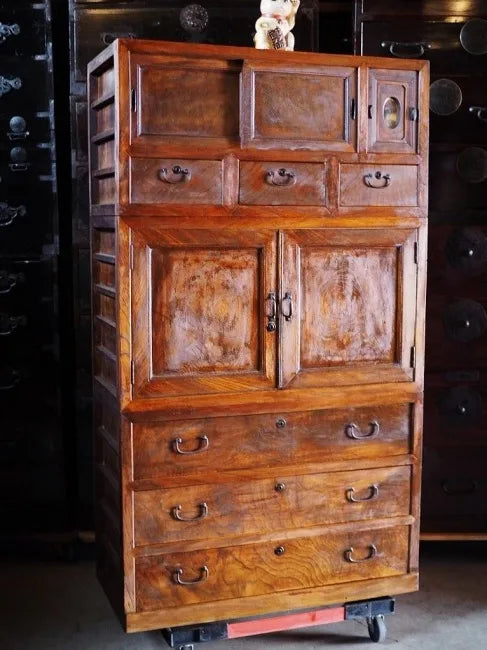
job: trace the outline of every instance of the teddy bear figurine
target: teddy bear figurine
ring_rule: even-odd
[[[295,40],[291,31],[295,24],[295,16],[299,8],[300,0],[261,0],[260,6],[261,16],[255,23],[256,32],[254,39],[256,49],[281,49],[293,52]]]

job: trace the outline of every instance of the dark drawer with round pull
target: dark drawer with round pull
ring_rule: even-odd
[[[135,491],[134,498],[135,544],[139,546],[166,542],[227,537],[245,534],[264,534],[310,526],[377,518],[407,516],[410,511],[410,466],[403,466],[321,474],[279,477],[242,482],[205,484],[158,490]]]
[[[2,187],[24,187],[40,181],[44,178],[51,176],[54,156],[54,150],[51,142],[32,143],[28,142],[13,141],[3,147],[3,160],[0,166],[0,192]]]
[[[130,162],[130,203],[151,204],[222,204],[222,189],[223,164],[221,160],[154,159],[139,158],[132,158]]]
[[[325,174],[325,165],[318,163],[262,162],[240,162],[240,171],[239,203],[249,205],[311,205],[324,206],[326,199]]]
[[[370,531],[366,528],[344,533],[331,533],[226,547],[136,558],[135,565],[137,611],[150,611],[162,607],[174,607],[218,600],[248,597],[299,589],[310,589],[330,584],[338,584],[374,578],[383,578],[404,574],[408,571],[409,526],[391,526]]]
[[[16,3],[4,3],[4,7],[0,8],[0,55],[5,56],[36,56],[45,55],[47,46],[46,40],[46,17],[44,4],[38,3],[25,3],[23,8],[20,2]],[[6,4],[13,5],[6,8]]]
[[[4,143],[4,150],[17,146],[24,146],[27,144],[49,142],[51,138],[51,118],[48,110],[43,111],[33,112],[25,106],[21,110],[18,106],[16,110],[12,111],[10,114],[2,112],[0,115],[0,141]]]
[[[411,448],[412,404],[402,403],[375,407],[361,407],[278,414],[269,414],[171,421],[163,423],[134,424],[133,462],[135,480],[149,479],[171,475],[197,474],[202,471],[260,467],[276,467],[304,462],[323,462],[332,457],[334,461],[408,454]]]
[[[41,59],[18,57],[2,57],[0,64],[0,113],[14,115],[22,106],[32,111],[49,111],[49,97],[46,90],[49,86],[48,60]]]
[[[341,164],[340,169],[340,192],[339,205],[344,207],[363,206],[409,206],[413,207],[418,205],[418,167],[411,165],[381,165]]]

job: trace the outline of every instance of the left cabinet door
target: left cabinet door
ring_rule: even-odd
[[[145,226],[135,225],[131,233],[133,263],[131,287],[133,383],[133,398],[170,395],[185,395],[269,389],[275,387],[275,363],[276,333],[273,327],[268,327],[275,310],[276,258],[276,233],[272,231],[173,230],[160,227],[153,220],[144,220]]]

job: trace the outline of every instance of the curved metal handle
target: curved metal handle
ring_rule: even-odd
[[[20,372],[12,368],[11,373],[11,378],[8,384],[0,384],[0,391],[4,391],[13,389],[21,380],[21,376]]]
[[[369,432],[363,435],[359,435],[355,432],[360,432],[360,429],[358,425],[354,423],[350,423],[345,426],[345,432],[348,437],[357,440],[370,438],[375,436],[379,434],[380,429],[380,425],[377,420],[373,420],[368,424],[371,428]]]
[[[0,336],[7,336],[11,334],[16,330],[19,325],[24,325],[27,323],[27,319],[25,315],[19,316],[10,316],[6,314],[0,314]]]
[[[108,32],[104,32],[100,34],[100,36],[102,41],[105,45],[109,45],[114,42],[118,38],[128,38],[133,39],[137,37],[135,33],[129,32],[112,33]]]
[[[363,498],[354,498],[355,489],[353,487],[348,489],[346,492],[346,497],[349,502],[356,503],[370,501],[377,499],[379,494],[379,485],[374,484],[369,487],[369,495]]]
[[[173,450],[177,453],[181,455],[194,455],[202,452],[208,449],[209,445],[209,441],[208,436],[205,435],[197,437],[200,442],[199,447],[193,450],[187,451],[183,450],[180,446],[183,442],[182,438],[177,438],[173,440]]]
[[[366,557],[359,559],[354,559],[353,557],[354,549],[355,548],[351,547],[345,551],[344,555],[346,560],[351,563],[360,563],[368,561],[376,557],[377,553],[377,549],[375,545],[371,544],[368,548],[369,548],[369,553]]]
[[[474,113],[477,118],[482,121],[487,122],[487,107],[474,106],[470,106],[469,111],[470,113]]]
[[[15,77],[9,78],[4,76],[0,76],[0,97],[6,94],[12,90],[19,90],[22,86],[22,82],[19,77]]]
[[[270,170],[266,172],[265,178],[267,183],[272,185],[279,186],[290,186],[295,184],[296,180],[296,176],[293,171],[289,171],[284,168],[281,168],[277,170]]]
[[[9,167],[12,172],[26,171],[30,168],[30,163],[9,163]]]
[[[293,315],[293,300],[291,292],[286,292],[282,300],[282,312],[284,319],[288,322],[292,321]],[[284,309],[284,305],[287,301],[288,305],[288,309],[286,312]]]
[[[185,586],[190,585],[201,583],[207,580],[209,576],[209,570],[206,565],[200,568],[200,575],[197,579],[189,580],[182,580],[183,570],[184,569],[180,568],[173,572],[172,576],[173,580],[176,584]]]
[[[451,479],[446,479],[448,480],[443,481],[441,485],[443,491],[448,495],[465,495],[472,494],[477,491],[479,487],[478,482],[473,479],[470,479],[470,483],[467,484],[463,487],[456,488],[451,488],[447,485]]]
[[[389,186],[391,182],[390,174],[386,174],[382,175],[381,171],[378,171],[374,174],[370,173],[366,174],[363,178],[365,185],[371,188],[381,189]],[[375,178],[380,183],[376,183],[372,180]]]
[[[417,58],[423,56],[426,50],[431,48],[431,44],[427,42],[409,42],[387,41],[381,42],[381,47],[389,50],[390,54],[399,58]],[[402,54],[399,48],[403,48]]]
[[[16,274],[10,274],[6,273],[0,273],[0,287],[5,286],[5,288],[0,288],[0,295],[5,295],[10,293],[14,289],[18,282],[24,279],[24,275],[20,273]]]
[[[204,518],[208,516],[208,507],[206,501],[198,506],[200,510],[199,514],[193,517],[186,517],[181,514],[182,506],[178,505],[172,508],[171,513],[174,519],[184,522],[190,522],[199,520]]]
[[[16,206],[18,207],[9,206],[8,203],[0,202],[0,227],[6,227],[12,224],[15,219],[20,216],[23,217],[27,213],[25,205]]]
[[[277,309],[276,292],[270,292],[267,297],[266,302],[270,304],[270,312],[267,313],[267,324],[266,328],[268,332],[272,332],[276,331],[277,327],[276,317],[277,315]]]
[[[20,34],[20,27],[17,23],[11,24],[5,24],[0,22],[0,44],[5,42],[9,36],[16,36]]]
[[[164,182],[172,184],[188,182],[191,178],[191,173],[189,169],[185,169],[178,165],[174,165],[171,171],[172,175],[169,173],[167,168],[161,168],[158,173],[158,178]]]

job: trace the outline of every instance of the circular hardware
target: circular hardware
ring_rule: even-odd
[[[276,427],[280,429],[285,428],[287,425],[287,421],[283,418],[281,417],[276,420]]]
[[[461,105],[462,101],[462,92],[460,86],[452,79],[436,79],[430,86],[430,110],[434,113],[441,116],[447,116],[456,112]]]
[[[467,386],[453,386],[442,391],[439,396],[438,401],[438,409],[440,414],[444,417],[446,424],[456,428],[460,426],[470,426],[479,420],[483,411],[482,396],[475,390]]]
[[[487,177],[487,152],[485,149],[478,147],[470,147],[465,149],[458,155],[456,167],[458,173],[463,180],[472,183],[479,183],[484,181]]]
[[[460,42],[462,46],[469,54],[476,55],[482,55],[487,53],[487,20],[478,18],[476,18],[466,22],[463,26],[460,32]]]
[[[367,624],[369,636],[371,641],[379,643],[384,642],[386,638],[387,632],[385,621],[383,615],[378,615],[374,617],[367,618]]]
[[[284,483],[280,482],[277,482],[275,486],[275,491],[279,492],[283,492],[284,491],[286,487]]]
[[[476,275],[485,271],[487,264],[487,238],[483,231],[479,228],[471,227],[473,228],[465,228],[453,231],[446,242],[446,256],[448,261],[451,266],[471,275]]]
[[[10,151],[10,159],[12,163],[21,164],[26,162],[28,157],[27,150],[23,147],[13,147]]]
[[[209,21],[209,14],[204,6],[197,4],[189,4],[180,11],[179,17],[180,23],[182,28],[189,33],[201,33],[207,28]]]
[[[270,332],[275,332],[277,328],[277,326],[275,322],[269,322],[266,327],[267,331]]]
[[[466,343],[479,338],[487,331],[487,314],[483,306],[478,302],[468,299],[453,302],[444,310],[443,321],[446,333],[452,339]]]
[[[275,555],[280,556],[281,556],[285,553],[285,549],[283,546],[279,546],[274,549],[274,551]]]
[[[20,116],[14,116],[9,120],[9,125],[11,132],[16,134],[23,133],[26,131],[27,124],[24,118]]]

